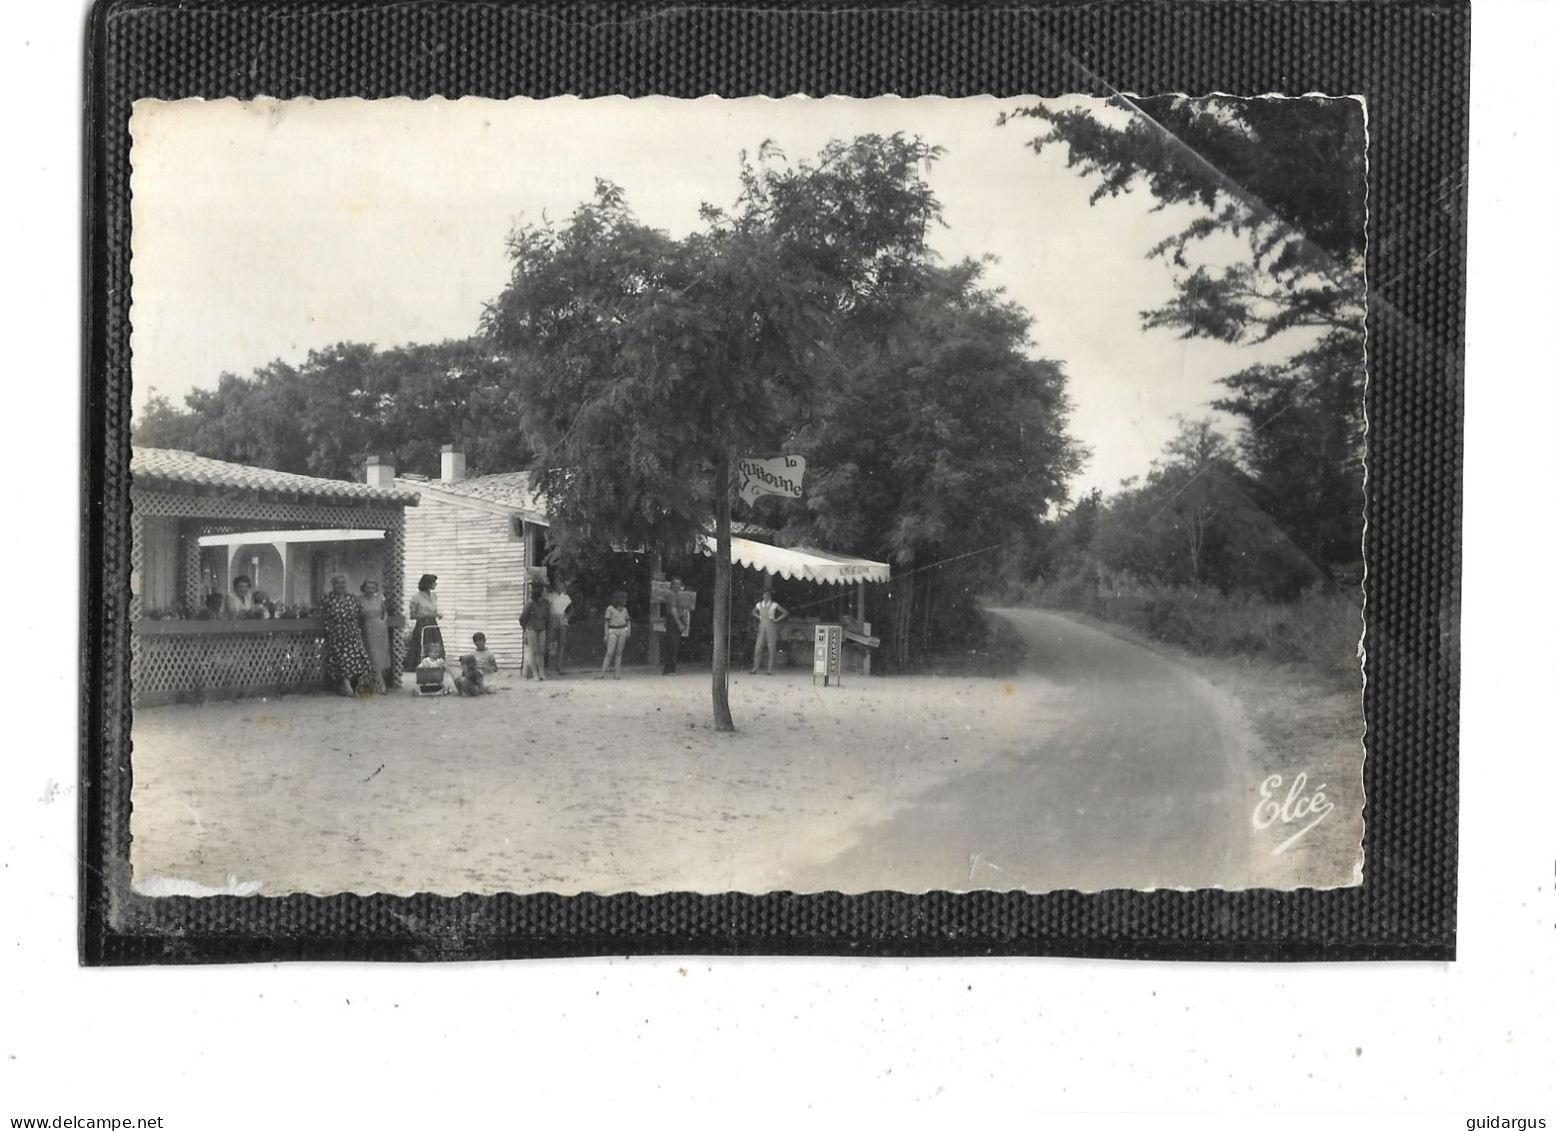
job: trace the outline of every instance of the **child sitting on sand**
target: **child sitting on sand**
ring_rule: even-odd
[[[488,690],[485,686],[484,677],[475,655],[468,654],[460,656],[461,674],[453,680],[459,695],[472,697],[486,694]]]
[[[441,643],[432,642],[427,645],[427,652],[418,663],[416,670],[418,688],[424,688],[440,684],[441,688],[440,693],[444,695],[457,694],[457,689],[452,674],[448,671]]]
[[[476,632],[472,638],[475,648],[473,655],[480,673],[484,676],[496,674],[498,670],[498,664],[494,653],[487,649],[486,645],[487,639],[484,633]]]

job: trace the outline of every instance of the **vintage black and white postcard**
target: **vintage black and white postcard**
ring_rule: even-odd
[[[1337,887],[1362,878],[1362,552],[1366,109],[1359,99],[569,99],[142,101],[131,118],[135,558],[132,867],[139,892],[179,892],[187,884],[270,893],[753,892]],[[1235,188],[1220,168],[1232,160],[1250,170]]]
[[[1377,678],[1378,529],[1379,460],[1400,459],[1398,414],[1377,416],[1379,306],[1369,259],[1377,229],[1377,108],[1363,79],[1333,85],[975,94],[316,96],[274,88],[237,97],[142,94],[127,103],[127,376],[117,450],[125,485],[119,694],[132,762],[124,853],[107,899],[121,926],[170,907],[259,907],[279,898],[926,897],[1340,897],[1371,882],[1368,690]]]

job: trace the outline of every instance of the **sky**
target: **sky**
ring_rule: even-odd
[[[1182,211],[1157,211],[1144,191],[1090,204],[1093,185],[1065,166],[1062,148],[1030,149],[1037,122],[996,125],[1001,110],[1036,104],[1037,99],[561,99],[500,101],[436,99],[140,102],[132,115],[132,377],[137,411],[154,392],[181,406],[190,389],[213,386],[222,372],[248,373],[277,358],[296,364],[311,350],[351,340],[387,347],[469,336],[510,277],[505,240],[518,224],[565,220],[602,178],[618,183],[639,219],[678,237],[696,229],[700,204],[732,205],[738,192],[739,154],[771,139],[793,161],[814,156],[828,140],[872,132],[917,135],[946,151],[926,174],[944,209],[944,225],[930,240],[945,262],[994,254],[985,279],[1034,316],[1033,353],[1064,363],[1073,410],[1070,433],[1092,452],[1072,494],[1143,474],[1175,430],[1174,415],[1207,416],[1221,376],[1296,352],[1298,339],[1256,347],[1180,341],[1171,331],[1142,331],[1138,313],[1172,296],[1170,271],[1145,252],[1184,221]]]

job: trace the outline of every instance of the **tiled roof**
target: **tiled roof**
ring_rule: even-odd
[[[391,501],[414,506],[420,497],[415,491],[370,486],[360,483],[307,476],[212,459],[184,451],[133,446],[130,472],[133,478],[211,487],[304,495],[316,497]]]
[[[543,519],[546,514],[545,499],[537,496],[531,487],[529,473],[520,471],[477,476],[450,483],[440,480],[428,480],[427,487],[515,509]]]

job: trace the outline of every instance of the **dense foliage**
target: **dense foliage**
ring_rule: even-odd
[[[1069,166],[1096,182],[1092,203],[1141,190],[1185,218],[1181,228],[1150,251],[1173,271],[1175,295],[1166,305],[1141,313],[1144,326],[1235,343],[1304,335],[1287,363],[1249,367],[1222,379],[1230,393],[1213,404],[1245,423],[1236,444],[1248,480],[1237,487],[1326,578],[1353,581],[1360,561],[1364,447],[1362,404],[1364,373],[1365,120],[1361,103],[1343,99],[1248,99],[1168,97],[1118,101],[1109,114],[1037,106],[1011,115],[1044,123],[1032,147],[1063,146]]]
[[[1088,554],[1102,569],[1156,588],[1171,586],[1255,594],[1275,600],[1291,599],[1320,579],[1317,570],[1254,500],[1255,482],[1235,464],[1229,444],[1204,420],[1185,421],[1143,483],[1117,494],[1093,519]]]
[[[1244,655],[1303,664],[1322,677],[1350,687],[1357,687],[1357,646],[1361,636],[1360,604],[1354,591],[1328,585],[1310,558],[1290,540],[1256,499],[1262,488],[1234,459],[1232,448],[1205,420],[1185,420],[1145,479],[1106,499],[1094,491],[1053,523],[1035,575],[1011,594],[1017,599],[1074,610],[1126,625],[1155,638],[1214,655]]]
[[[1029,355],[1030,315],[980,285],[981,265],[966,262],[949,268],[925,267],[884,334],[849,333],[840,340],[841,376],[821,389],[817,415],[782,440],[783,450],[806,455],[812,468],[804,501],[758,504],[756,518],[781,522],[788,542],[818,545],[893,563],[891,603],[876,612],[877,629],[890,640],[887,661],[903,667],[937,647],[974,641],[980,623],[974,607],[1012,554],[1065,494],[1067,479],[1078,470],[1083,453],[1065,433],[1069,409],[1061,365]]]
[[[196,389],[187,396],[185,410],[175,409],[164,397],[153,397],[134,423],[134,442],[145,446],[184,449],[217,459],[330,478],[356,479],[367,454],[392,455],[399,469],[436,476],[442,443],[461,444],[473,472],[511,470],[529,459],[508,368],[483,341],[457,340],[379,351],[373,345],[348,343],[313,352],[297,367],[276,360],[246,377],[224,373],[214,389]]]

